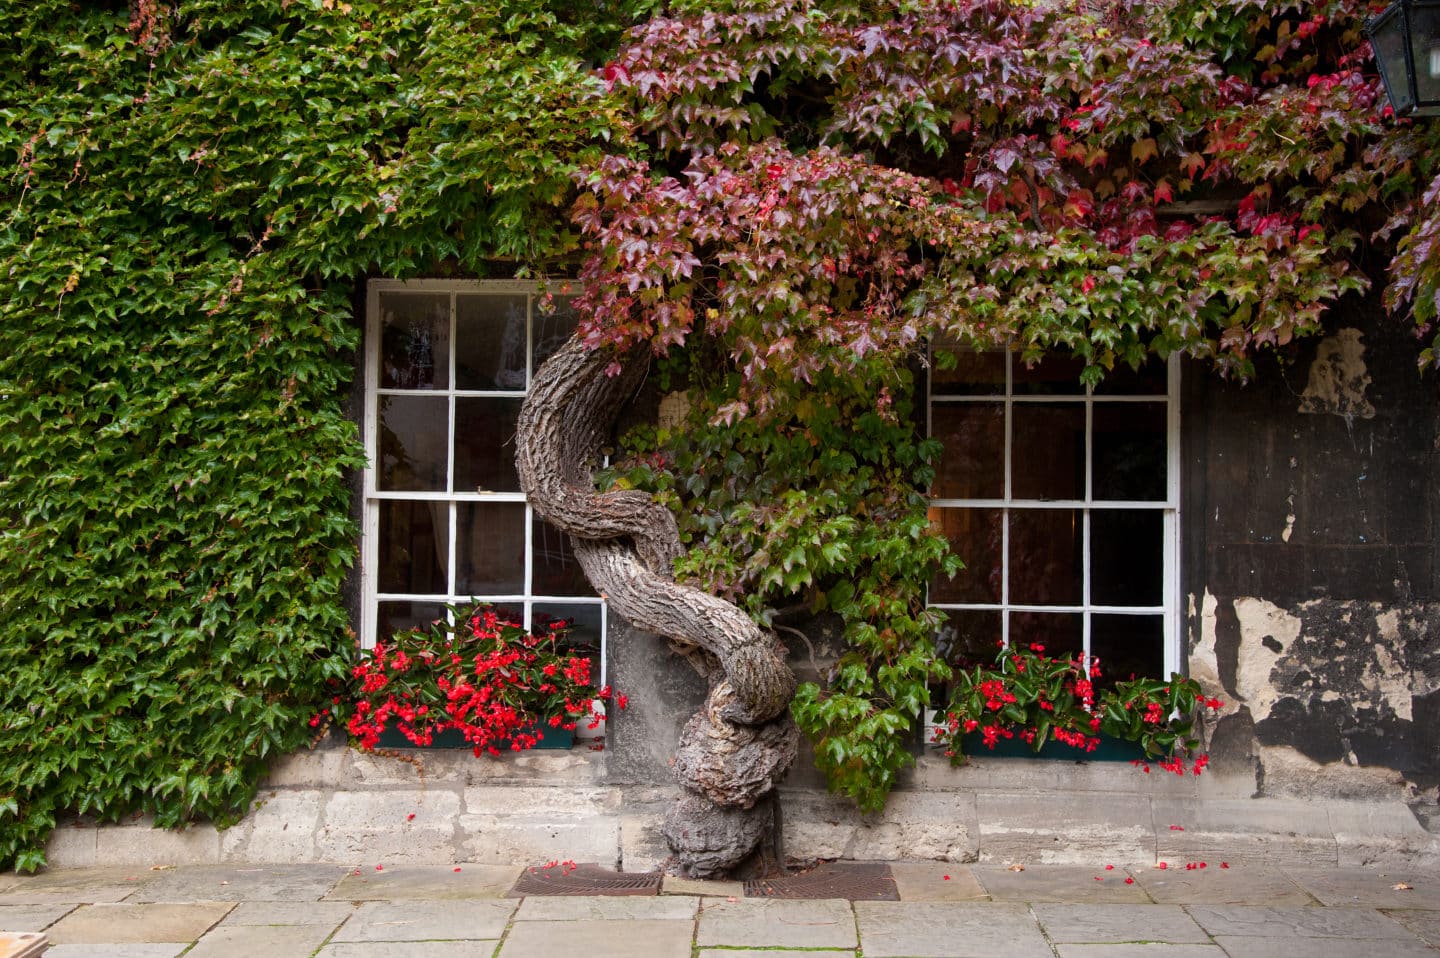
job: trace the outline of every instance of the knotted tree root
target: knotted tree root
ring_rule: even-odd
[[[519,416],[516,455],[521,487],[537,513],[572,538],[574,553],[593,587],[608,599],[611,608],[636,627],[667,637],[710,683],[703,708],[684,726],[675,763],[677,777],[686,791],[668,813],[663,829],[682,872],[697,877],[720,876],[753,853],[773,818],[773,789],[794,760],[799,733],[787,710],[796,685],[779,643],[732,603],[674,581],[672,563],[682,552],[674,516],[637,489],[596,493],[591,470],[621,408],[643,377],[649,361],[640,351],[624,359],[619,376],[606,375],[612,354],[588,350],[574,337],[538,370]]]

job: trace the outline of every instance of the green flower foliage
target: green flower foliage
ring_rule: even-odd
[[[589,61],[619,34],[601,10],[568,2],[392,3],[307,0],[96,3],[41,0],[0,5],[0,661],[0,867],[37,868],[56,816],[73,811],[107,820],[141,809],[168,827],[203,817],[225,826],[243,811],[269,758],[305,744],[330,682],[347,675],[351,643],[341,586],[357,546],[348,473],[363,464],[356,429],[343,408],[358,339],[352,294],[364,275],[450,270],[479,274],[556,262],[576,245],[564,214],[579,157],[624,135]]]

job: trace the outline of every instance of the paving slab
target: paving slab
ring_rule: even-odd
[[[1057,946],[1058,958],[1226,958],[1224,951],[1218,946],[1205,944],[1127,943],[1117,944],[1062,944]]]
[[[1440,912],[1424,911],[1411,911],[1396,910],[1388,912],[1389,916],[1400,923],[1410,931],[1428,942],[1433,946],[1440,947]]]
[[[1198,924],[1178,905],[1086,904],[1038,903],[1033,906],[1033,911],[1049,938],[1055,943],[1113,943],[1140,942],[1178,944],[1210,944],[1210,939]]]
[[[868,958],[994,958],[1053,958],[1053,953],[1027,907],[1020,903],[998,902],[856,902],[855,908],[858,919],[862,953]]]
[[[500,939],[516,907],[516,901],[483,900],[461,903],[452,900],[434,901],[412,900],[399,902],[368,902],[360,906],[335,935],[333,940],[338,942]]]
[[[1177,904],[1240,904],[1281,906],[1288,905],[1314,905],[1316,900],[1281,871],[1244,866],[1225,869],[1212,865],[1203,870],[1166,869],[1136,869],[1132,871],[1137,883],[1156,903]]]
[[[852,958],[856,953],[854,949],[837,950],[827,949],[807,949],[797,954],[794,950],[782,949],[701,949],[698,953],[699,958],[828,958],[841,958],[845,956]]]
[[[183,953],[189,945],[176,943],[132,943],[111,945],[99,944],[81,944],[53,945],[44,952],[44,958],[175,958]]]
[[[432,941],[419,943],[411,942],[373,942],[359,943],[349,942],[328,944],[316,953],[316,958],[491,958],[494,942],[456,941]]]
[[[1326,905],[1354,905],[1380,908],[1440,910],[1440,874],[1435,870],[1354,867],[1330,869],[1290,869],[1289,873],[1292,879]],[[1411,889],[1395,889],[1396,884],[1410,885]]]
[[[98,904],[82,906],[46,930],[47,937],[55,944],[104,944],[192,942],[217,923],[234,907],[231,903],[212,902],[177,904]]]
[[[1212,936],[1308,937],[1323,938],[1410,939],[1415,936],[1400,923],[1374,909],[1349,907],[1256,907],[1232,906],[1192,906],[1188,912]]]
[[[1109,861],[1130,862],[1154,860],[1156,844],[1149,795],[1108,794],[1103,802],[1059,803],[1050,791],[1021,793],[987,792],[976,795],[979,836],[979,853],[982,861],[1054,865]]]
[[[689,921],[654,920],[650,921],[569,921],[516,923],[496,954],[500,958],[554,958],[558,955],[583,955],[587,958],[634,958],[642,954],[647,958],[691,958],[694,923]],[[357,954],[354,958],[370,958]]]
[[[503,898],[522,873],[522,867],[507,865],[464,864],[431,866],[387,866],[378,872],[372,866],[350,869],[325,898],[338,901],[492,899]]]
[[[1149,903],[1150,899],[1139,884],[1125,884],[1127,873],[1119,868],[1107,872],[1103,867],[1077,866],[1036,866],[1019,872],[1000,865],[978,865],[972,867],[972,874],[995,901],[1055,902],[1081,904],[1093,903],[1134,904]]]
[[[1238,937],[1222,936],[1215,939],[1230,958],[1378,958],[1435,958],[1435,950],[1417,939],[1411,941],[1331,938],[1257,937]]]
[[[621,896],[559,896],[551,897],[534,896],[524,899],[512,921],[623,920],[670,920],[693,921],[699,910],[699,899],[691,897]]]
[[[76,906],[69,904],[56,904],[52,905],[0,905],[0,932],[31,932],[40,931],[57,921]]]
[[[744,883],[740,881],[710,880],[663,876],[660,895],[691,895],[705,897],[744,897]]]
[[[222,925],[202,936],[185,958],[253,958],[257,955],[263,955],[267,958],[309,958],[329,937],[333,927],[326,925],[279,925],[263,926]]]
[[[347,902],[243,902],[238,904],[222,922],[222,926],[253,926],[324,925],[332,928],[337,927],[355,911],[356,906]]]
[[[185,867],[166,872],[137,892],[130,900],[138,902],[246,901],[317,901],[335,886],[349,869],[340,865],[282,865],[234,864]]]
[[[808,900],[742,899],[736,901],[705,899],[702,903],[696,942],[701,946],[715,946],[789,948],[853,948],[857,946],[855,918],[848,901],[830,899]]]
[[[983,900],[988,896],[968,866],[934,862],[896,862],[890,864],[890,870],[895,882],[896,889],[902,901],[966,901]]]
[[[0,891],[0,904],[42,904],[119,902],[128,898],[145,887],[159,873],[122,868],[84,868],[80,869],[60,869],[31,876],[16,876],[15,881]]]

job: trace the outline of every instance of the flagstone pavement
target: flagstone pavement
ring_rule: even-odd
[[[1440,955],[1440,868],[1270,868],[1212,863],[1191,868],[965,865],[928,862],[891,865],[899,901],[798,900],[745,897],[739,883],[666,880],[658,895],[643,897],[507,897],[522,869],[502,866],[246,865],[51,870],[36,876],[0,875],[0,932],[44,932],[50,944],[46,958],[480,958],[635,958],[735,958],[794,955],[887,958],[1432,958]]]

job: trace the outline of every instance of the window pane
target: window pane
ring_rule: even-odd
[[[1005,353],[998,351],[977,352],[971,349],[956,347],[936,347],[931,351],[936,360],[931,363],[931,392],[935,395],[1003,395],[1005,388]],[[955,359],[953,368],[942,368],[941,354],[947,354]]]
[[[1085,391],[1079,378],[1084,365],[1080,359],[1059,355],[1048,355],[1028,367],[1017,354],[1013,356],[1012,370],[1013,395],[1083,395]]]
[[[533,605],[532,618],[532,631],[538,634],[546,634],[551,623],[559,622],[567,624],[567,644],[577,650],[598,652],[601,644],[602,608],[599,603],[556,603],[538,602]],[[598,677],[598,671],[593,673]]]
[[[449,295],[443,294],[380,293],[381,331],[380,382],[381,388],[416,389],[446,389],[449,381]]]
[[[956,668],[972,668],[977,665],[988,665],[994,661],[1002,640],[1002,613],[998,611],[948,610],[946,623],[941,627],[937,637],[937,650],[947,663]]]
[[[1163,648],[1164,638],[1163,617],[1158,615],[1093,614],[1091,622],[1091,652],[1099,658],[1102,675],[1099,684],[1104,687],[1136,677],[1167,678],[1162,674],[1164,665]]]
[[[532,523],[532,595],[582,595],[591,596],[595,594],[573,554],[569,536],[561,532],[537,517]]]
[[[930,603],[997,603],[1001,601],[1002,573],[1002,511],[997,509],[932,508],[929,515],[949,542],[951,551],[960,557],[966,566],[951,579],[939,574],[931,583],[929,597]]]
[[[1091,512],[1091,603],[1097,605],[1126,606],[1160,606],[1163,600],[1164,551],[1163,546],[1163,513],[1158,510],[1097,510]]]
[[[533,318],[534,328],[534,362],[536,370],[551,355],[560,348],[574,332],[578,324],[578,315],[573,308],[571,297],[554,297],[554,311],[547,314],[539,301],[536,305]]]
[[[450,594],[447,585],[448,550],[448,503],[436,501],[382,500],[379,504],[379,568],[377,587],[379,592],[439,595]]]
[[[431,602],[407,601],[383,601],[378,604],[376,635],[377,641],[385,641],[397,633],[419,627],[423,628],[446,616],[446,610],[442,604]]]
[[[464,596],[513,595],[521,594],[524,590],[525,522],[525,506],[519,503],[487,503],[463,502],[457,504],[457,571],[456,594]]]
[[[1004,442],[1004,406],[1000,403],[977,402],[969,403],[934,404],[931,409],[932,436],[943,443],[944,448],[936,468],[934,495],[939,498],[999,498],[1003,496]]]
[[[525,386],[527,296],[523,295],[459,295],[456,299],[456,372],[457,388],[471,390],[523,390]]]
[[[1081,535],[1080,511],[1076,510],[1028,509],[1012,509],[1009,514],[1010,530],[1009,540],[1010,558],[1009,569],[1010,591],[1009,601],[1018,604],[1080,604],[1082,589]]]
[[[1096,396],[1113,395],[1153,395],[1163,397],[1168,394],[1168,368],[1166,362],[1152,357],[1137,370],[1133,370],[1125,363],[1117,363],[1114,369],[1106,373],[1104,378],[1094,391]]]
[[[1012,498],[1047,500],[1084,498],[1085,437],[1085,408],[1081,403],[1052,404],[1016,403],[1012,410]]]
[[[523,401],[519,399],[458,397],[456,401],[455,450],[455,491],[459,493],[520,491],[515,464],[515,436],[519,413]]]
[[[1094,448],[1094,495],[1095,499],[1161,501],[1166,498],[1167,438],[1166,406],[1162,403],[1097,403],[1093,412]]]
[[[448,400],[444,397],[382,396],[379,400],[379,465],[378,488],[387,491],[446,491],[447,459]]]
[[[1043,645],[1046,654],[1056,658],[1065,657],[1079,657],[1083,652],[1083,621],[1080,613],[1012,612],[1010,616],[1010,644],[1012,648],[1028,648],[1034,644]]]

